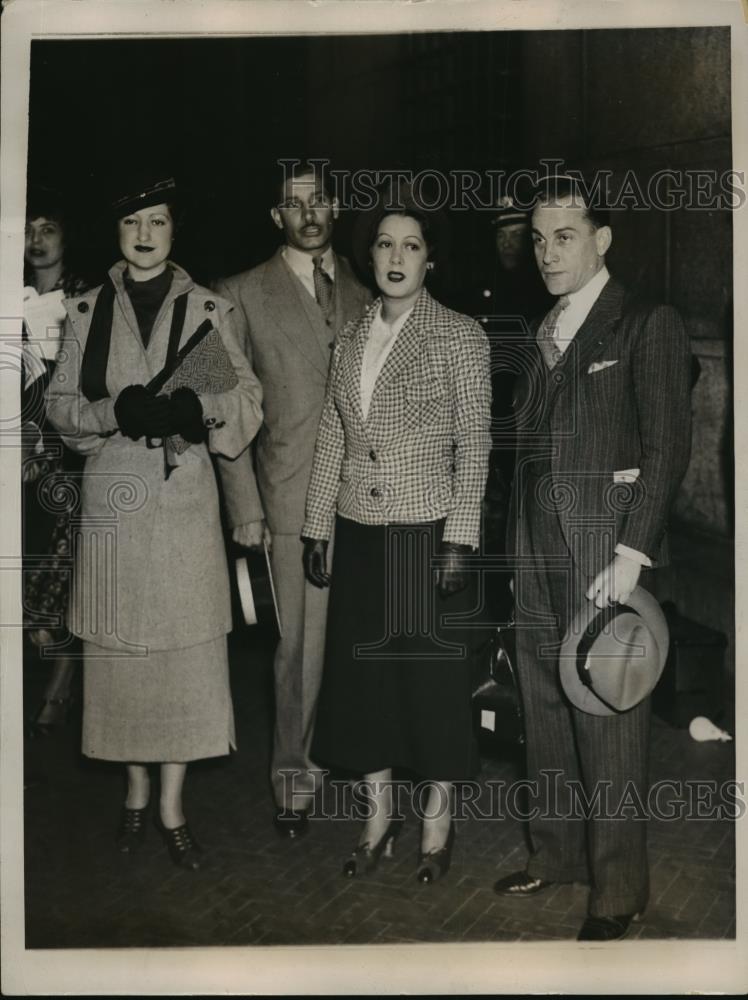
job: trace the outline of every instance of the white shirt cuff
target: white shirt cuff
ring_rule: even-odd
[[[620,543],[618,543],[615,548],[615,552],[628,558],[638,563],[642,566],[650,567],[652,566],[652,562],[650,558],[641,552]]]

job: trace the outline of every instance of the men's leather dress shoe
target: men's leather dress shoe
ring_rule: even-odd
[[[585,921],[577,937],[577,941],[613,941],[623,939],[627,934],[632,922],[639,922],[643,917],[643,911],[633,914],[610,916],[588,916]]]
[[[281,809],[276,812],[274,819],[274,825],[277,832],[280,836],[290,840],[297,839],[305,835],[308,831],[309,827],[308,817],[306,811],[298,811],[287,809]]]
[[[555,882],[530,876],[528,872],[523,870],[512,874],[497,881],[494,885],[494,892],[500,895],[517,898],[529,897],[555,885]]]

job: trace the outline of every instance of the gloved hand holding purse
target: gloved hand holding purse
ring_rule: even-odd
[[[208,433],[203,421],[203,408],[198,396],[192,389],[186,386],[182,386],[173,391],[170,397],[169,418],[169,434],[178,434],[190,443],[199,443],[205,441]]]

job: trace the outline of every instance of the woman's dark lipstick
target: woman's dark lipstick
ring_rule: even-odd
[[[142,245],[135,245],[135,249],[140,252],[151,252],[154,248],[150,246]]]
[[[405,276],[402,272],[392,271],[388,271],[387,276],[388,280],[392,281],[397,282],[404,280]]]

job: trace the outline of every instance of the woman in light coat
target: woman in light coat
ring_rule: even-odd
[[[230,304],[194,282],[169,259],[174,229],[174,182],[170,180],[137,186],[137,194],[120,198],[114,207],[122,259],[112,267],[105,285],[65,303],[68,316],[58,366],[49,391],[49,417],[70,447],[86,455],[69,626],[84,642],[83,752],[90,757],[125,762],[129,786],[116,838],[120,850],[129,854],[142,844],[150,795],[149,762],[160,763],[160,827],[173,861],[184,868],[198,868],[202,851],[184,819],[182,789],[188,760],[227,754],[234,743],[234,720],[229,685],[226,636],[231,627],[229,584],[211,452],[234,458],[247,447],[261,423],[261,389],[238,345],[232,325]],[[145,386],[207,320],[212,329],[216,353],[208,368],[224,379],[197,392],[189,386],[155,393]],[[178,454],[166,442],[182,441]]]
[[[318,586],[331,585],[326,654],[313,749],[315,760],[364,774],[372,804],[359,843],[343,867],[348,877],[371,871],[390,852],[400,825],[392,816],[392,767],[404,767],[429,780],[430,792],[424,811],[417,880],[429,883],[448,871],[454,837],[451,816],[453,781],[470,778],[476,763],[470,706],[469,633],[457,623],[475,608],[475,579],[465,559],[477,550],[490,444],[490,382],[488,342],[478,323],[437,303],[423,285],[432,268],[439,239],[438,220],[401,191],[402,212],[382,208],[374,214],[366,244],[380,296],[361,319],[348,324],[336,346],[314,458],[304,530],[306,575]],[[332,573],[327,572],[327,546],[335,528]]]

